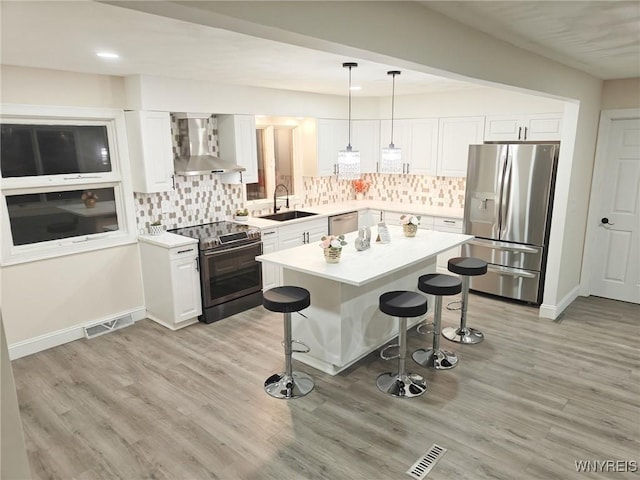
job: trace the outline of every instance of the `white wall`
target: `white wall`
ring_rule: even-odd
[[[554,261],[548,268],[548,276],[554,277],[554,288],[545,290],[545,315],[555,317],[577,296],[584,243],[589,195],[603,82],[587,74],[526,51],[465,26],[438,13],[417,2],[192,2],[187,6],[162,2],[131,2],[132,8],[275,40],[416,70],[465,80],[474,79],[523,91],[540,92],[559,99],[573,99],[575,104],[567,106],[571,122],[566,122],[557,183],[563,188],[556,197],[550,243],[550,256]]]
[[[74,338],[70,331],[81,332],[80,326],[100,320],[107,320],[124,312],[139,311],[144,305],[140,264],[137,244],[130,245],[52,259],[2,267],[0,274],[0,295],[7,341],[11,353],[19,343],[23,351],[30,349],[25,343],[38,340],[53,346],[57,334],[65,333],[60,339]],[[124,108],[124,83],[123,78],[7,66],[1,66],[2,80],[0,98],[3,103]]]

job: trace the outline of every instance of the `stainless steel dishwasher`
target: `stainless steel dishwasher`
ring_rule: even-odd
[[[328,230],[330,235],[338,235],[353,232],[358,230],[358,212],[355,211],[332,216],[328,217]]]

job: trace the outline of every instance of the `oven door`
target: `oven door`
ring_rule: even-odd
[[[254,258],[262,254],[262,242],[255,242],[251,244],[217,250],[205,251],[201,253],[201,264],[203,300],[205,308],[212,307],[249,294],[261,291],[262,287],[262,272],[260,263]]]

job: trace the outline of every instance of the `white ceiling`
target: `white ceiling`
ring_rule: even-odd
[[[357,61],[360,66],[352,71],[353,85],[361,85],[363,89],[353,95],[368,96],[390,96],[391,80],[386,73],[396,67],[304,48],[91,1],[50,1],[37,2],[2,0],[0,4],[0,60],[4,64],[120,76],[143,74],[341,95],[347,94],[348,71],[341,66],[344,61]],[[640,2],[419,2],[512,43],[583,70],[601,78],[621,78],[640,75]],[[396,94],[426,93],[477,87],[472,84],[401,69],[403,73],[396,80]],[[101,50],[118,52],[121,57],[117,60],[101,60],[94,53]]]
[[[636,77],[640,76],[640,1],[611,1],[458,1],[420,2],[428,7],[472,27],[517,46],[555,60],[602,79],[614,79]]]

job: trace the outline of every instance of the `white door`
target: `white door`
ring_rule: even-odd
[[[629,119],[625,120],[613,120],[610,132],[607,155],[607,166],[604,174],[602,190],[603,194],[598,219],[599,224],[595,248],[595,255],[590,288],[593,295],[640,304],[640,150],[640,119]]]

